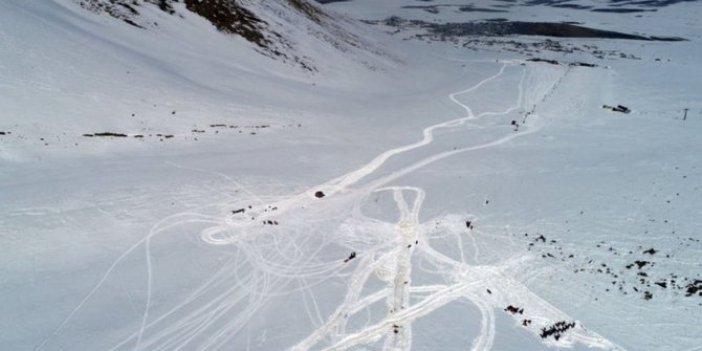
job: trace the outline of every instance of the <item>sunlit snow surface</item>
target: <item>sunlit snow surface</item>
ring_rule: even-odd
[[[14,40],[0,50],[1,103],[0,130],[13,132],[0,138],[0,348],[11,350],[529,350],[560,348],[620,350],[694,350],[702,348],[702,296],[687,296],[683,287],[701,277],[702,189],[700,67],[699,3],[681,4],[659,9],[655,34],[684,36],[691,41],[679,43],[572,41],[635,54],[638,60],[546,53],[561,65],[525,61],[527,56],[495,50],[476,52],[441,43],[402,42],[367,29],[394,57],[377,58],[378,71],[368,72],[365,64],[311,76],[245,52],[245,46],[219,50],[215,44],[191,58],[155,54],[191,52],[125,28],[83,23],[80,12],[59,12],[44,28],[20,24],[54,8],[12,2],[0,6],[0,37]],[[363,19],[395,11],[357,1],[329,4],[328,8]],[[75,28],[52,34],[70,24],[132,43],[136,47],[126,51]],[[542,329],[561,321],[576,323],[559,337],[541,337]],[[126,140],[85,138],[82,133],[118,131],[130,134]],[[204,25],[191,20],[196,34],[183,40],[187,48],[207,36]],[[37,41],[57,46],[51,51],[37,50],[20,32]],[[621,115],[601,107],[620,103],[634,110]],[[627,31],[637,31],[638,21],[632,14],[620,26]],[[108,53],[101,62],[84,58],[98,47]],[[163,36],[172,40],[179,27],[166,22]],[[55,68],[50,62],[75,62],[75,68]],[[148,138],[149,133],[173,133],[173,139]],[[567,66],[576,60],[596,63],[598,67]],[[332,59],[320,57],[321,66],[335,67]],[[515,314],[504,310],[510,305],[524,310]],[[66,32],[81,39],[62,42]],[[82,44],[61,52],[61,45]]]

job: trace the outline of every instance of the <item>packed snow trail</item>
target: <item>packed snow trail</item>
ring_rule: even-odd
[[[396,155],[403,153],[428,145],[434,141],[434,132],[439,129],[456,127],[464,123],[469,120],[477,118],[475,117],[470,107],[460,102],[456,97],[476,90],[487,83],[492,81],[504,74],[505,69],[517,63],[504,63],[496,74],[486,78],[470,88],[450,94],[449,99],[453,102],[461,107],[467,114],[463,117],[440,123],[425,128],[422,133],[423,139],[415,143],[386,151],[375,158],[369,163],[355,171],[341,177],[334,181],[328,183],[324,188],[330,187],[337,191],[341,191],[354,184],[375,171],[390,158]]]
[[[467,114],[461,117],[427,127],[422,132],[423,138],[419,141],[411,144],[395,148],[384,152],[377,156],[370,162],[356,170],[327,182],[311,188],[308,191],[288,199],[276,202],[274,205],[278,210],[278,215],[290,207],[295,207],[307,202],[314,197],[314,193],[320,189],[324,189],[325,196],[330,196],[344,191],[361,180],[374,172],[392,157],[431,144],[434,140],[434,132],[439,129],[444,128],[452,128],[460,126],[466,122],[486,115],[475,116],[469,106],[459,101],[456,97],[473,91],[503,75],[507,68],[518,65],[517,62],[506,61],[501,67],[497,73],[482,80],[470,88],[453,93],[448,96],[450,100],[461,107]],[[215,245],[224,245],[229,244],[213,237],[211,233],[208,233],[202,237],[210,244]],[[212,233],[218,232],[217,228],[211,228]],[[520,93],[522,88],[520,84]],[[259,218],[264,218],[267,216],[263,216]],[[506,113],[514,109],[510,109]],[[230,222],[226,224],[234,224]]]
[[[481,330],[472,345],[472,350],[491,350],[495,339],[495,310],[510,304],[529,306],[528,315],[534,322],[528,329],[537,336],[540,328],[556,321],[573,319],[533,293],[510,274],[529,261],[529,257],[516,256],[494,265],[484,266],[466,264],[462,246],[459,259],[449,257],[431,247],[432,240],[453,238],[460,242],[462,233],[435,224],[441,218],[419,223],[420,212],[427,193],[419,187],[390,185],[402,177],[438,161],[463,153],[492,148],[536,132],[544,126],[544,121],[535,111],[518,132],[509,130],[489,141],[434,153],[422,158],[415,158],[382,175],[372,176],[392,158],[434,144],[436,130],[449,129],[455,132],[468,121],[479,121],[487,117],[505,116],[527,106],[535,106],[553,91],[561,80],[557,77],[540,78],[534,86],[525,87],[531,67],[522,67],[515,102],[499,111],[488,111],[475,115],[471,107],[459,100],[461,96],[473,93],[504,75],[508,68],[520,68],[520,62],[503,62],[497,73],[466,89],[450,94],[447,98],[466,112],[463,116],[424,128],[420,141],[383,152],[368,163],[356,170],[292,196],[266,199],[236,184],[249,197],[164,218],[152,228],[149,234],[118,257],[98,283],[57,328],[35,348],[40,350],[67,325],[96,294],[122,261],[144,244],[147,275],[144,310],[137,329],[109,350],[218,350],[244,329],[253,316],[277,296],[300,292],[310,321],[316,321],[317,327],[289,349],[299,351],[312,349],[343,350],[384,340],[383,350],[411,350],[413,322],[454,301],[471,301],[481,313]],[[168,309],[154,314],[151,309],[154,293],[154,240],[170,229],[197,223],[208,225],[199,236],[205,244],[232,251],[232,259],[224,263],[186,297]],[[338,276],[347,269],[352,270],[344,296],[334,311],[323,316],[312,290],[315,285]],[[400,218],[394,223],[366,217],[360,209],[370,194],[391,193]],[[579,324],[557,341],[545,340],[547,344],[565,346],[581,343],[587,346],[614,350],[620,348]],[[363,246],[363,252],[353,260],[320,261],[316,257],[330,245],[347,245],[351,243]],[[415,285],[412,281],[413,257],[420,257],[433,266],[436,284]],[[382,319],[358,328],[349,323],[351,318],[364,312],[377,311],[375,304],[384,300],[386,308]],[[342,224],[331,234],[320,232],[315,223],[330,217],[342,219]],[[243,207],[251,203],[243,215],[234,214],[222,217],[200,214],[219,208]],[[382,288],[364,294],[364,289],[374,276],[386,285]],[[278,219],[285,222],[285,231],[268,231],[261,223],[276,224]],[[490,286],[493,291],[488,297],[484,293],[484,286]],[[324,199],[314,197],[317,191],[324,191]],[[567,74],[568,68],[560,68],[560,75]],[[410,194],[414,201],[406,201]]]

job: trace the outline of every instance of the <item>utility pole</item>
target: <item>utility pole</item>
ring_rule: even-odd
[[[687,117],[687,114],[689,109],[687,108],[685,108],[684,111],[683,121],[685,121]]]

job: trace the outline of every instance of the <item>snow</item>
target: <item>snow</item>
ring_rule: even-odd
[[[699,158],[701,114],[699,2],[682,3],[641,14],[617,15],[538,6],[498,14],[443,11],[438,14],[400,8],[409,1],[354,1],[325,4],[343,29],[360,37],[366,46],[346,52],[307,36],[313,29],[293,12],[266,20],[285,22],[298,50],[318,66],[317,73],[260,54],[246,41],[219,33],[195,14],[179,19],[148,8],[143,15],[158,21],[159,27],[142,30],[85,11],[67,1],[0,2],[0,132],[0,166],[0,342],[11,350],[408,350],[412,349],[531,350],[559,348],[621,350],[694,350],[702,347],[701,297],[653,283],[700,279],[702,165]],[[445,21],[501,17],[518,20],[576,20],[606,29],[685,37],[690,41],[669,43],[580,39],[567,42],[626,52],[641,59],[594,58],[587,53],[541,53],[561,65],[526,61],[527,55],[495,49],[473,51],[445,42],[409,41],[347,18],[380,19],[393,15]],[[577,323],[558,339],[539,337],[542,329],[560,321]],[[85,133],[109,132],[128,133],[128,138],[83,137]],[[601,108],[604,104],[630,106],[631,114],[620,114]],[[656,263],[642,268],[625,268],[637,259]],[[595,68],[568,66],[567,62],[596,62]],[[504,311],[510,305],[525,309],[521,315]]]

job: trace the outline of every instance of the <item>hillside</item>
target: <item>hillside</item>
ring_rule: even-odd
[[[341,16],[330,15],[305,1],[229,2],[128,1],[70,1],[52,0],[43,2],[7,1],[1,4],[3,46],[0,50],[3,60],[3,91],[0,102],[4,107],[0,130],[14,134],[13,138],[3,140],[5,147],[2,158],[17,159],[36,156],[35,151],[66,154],[97,149],[82,147],[83,135],[104,132],[148,137],[157,142],[156,134],[173,135],[191,140],[199,135],[192,130],[202,130],[211,124],[233,124],[233,118],[241,118],[240,110],[251,118],[236,123],[253,124],[270,124],[271,107],[301,111],[320,98],[315,91],[334,90],[341,80],[346,88],[364,82],[377,71],[394,67],[398,61],[365,34],[366,29]]]
[[[186,11],[200,16],[208,21],[219,31],[238,36],[255,45],[260,52],[285,61],[292,61],[308,71],[316,70],[309,57],[305,58],[305,52],[298,52],[295,35],[309,36],[318,40],[343,52],[348,51],[353,47],[359,47],[365,45],[358,37],[338,25],[338,18],[331,17],[308,0],[294,0],[259,2],[255,1],[199,0],[157,0],[140,0],[136,1],[122,0],[74,0],[82,7],[97,14],[105,14],[139,28],[153,28],[159,26],[159,22],[141,13],[144,7],[156,7],[168,15],[183,18]]]
[[[702,161],[698,152],[702,130],[700,1],[488,0],[471,4],[458,0],[349,0],[345,1],[273,0],[0,0],[0,301],[0,350],[75,350],[146,351],[185,350],[695,350],[702,345],[702,262]]]

